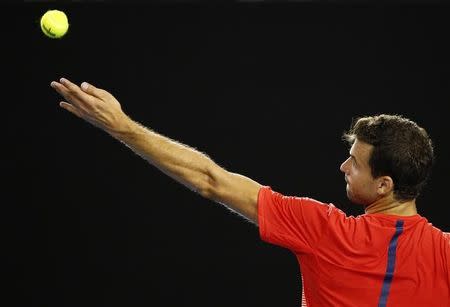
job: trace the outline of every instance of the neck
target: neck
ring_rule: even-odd
[[[404,202],[399,202],[391,199],[389,200],[384,199],[380,199],[365,207],[365,213],[368,214],[378,213],[395,215],[404,216],[412,216],[417,214],[417,210],[415,200],[408,201]]]

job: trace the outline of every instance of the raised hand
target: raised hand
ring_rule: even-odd
[[[60,78],[59,82],[55,81],[51,81],[51,87],[64,97],[65,101],[60,101],[60,106],[66,110],[85,120],[93,125],[110,133],[117,133],[123,130],[129,119],[127,115],[123,112],[120,104],[115,97],[105,90],[98,88],[86,82],[84,82],[79,86],[64,78]]]

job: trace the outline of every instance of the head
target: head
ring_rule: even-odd
[[[381,114],[382,115],[362,117],[353,122],[349,130],[343,134],[343,138],[351,146],[349,158],[341,164],[341,171],[345,173],[347,184],[347,194],[350,200],[358,204],[368,205],[381,198],[391,195],[395,201],[402,202],[413,200],[418,197],[429,178],[434,160],[434,156],[432,143],[426,131],[414,122],[402,116]]]

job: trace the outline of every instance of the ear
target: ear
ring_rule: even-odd
[[[392,178],[389,176],[382,176],[378,178],[377,179],[377,193],[380,195],[384,195],[388,194],[392,192],[394,188],[394,184]]]

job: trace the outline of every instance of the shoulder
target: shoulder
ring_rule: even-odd
[[[308,212],[315,211],[322,214],[326,216],[337,215],[344,218],[347,218],[346,214],[341,210],[336,207],[333,203],[327,203],[310,197],[304,196],[300,196],[288,195],[272,190],[272,188],[268,186],[262,187],[259,193],[258,202],[259,206],[264,207],[274,207],[279,209],[292,210],[297,211]]]

